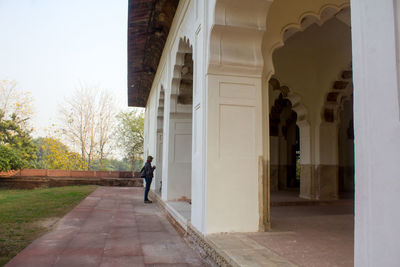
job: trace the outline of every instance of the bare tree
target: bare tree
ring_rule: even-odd
[[[22,128],[26,130],[30,128],[29,122],[33,114],[33,98],[29,92],[24,92],[18,89],[16,80],[0,80],[0,110],[2,110],[4,114],[4,118],[10,119],[13,116],[15,116],[16,121]]]
[[[78,148],[83,159],[87,164],[87,168],[91,169],[96,160],[100,160],[100,168],[102,168],[103,161],[110,151],[110,146],[113,126],[116,113],[114,103],[111,95],[105,91],[94,88],[81,87],[80,89],[76,90],[71,98],[66,99],[64,104],[61,109],[61,120],[63,127],[63,134],[72,147]]]
[[[117,138],[116,141],[117,146],[124,151],[124,156],[130,163],[133,171],[140,159],[143,154],[144,134],[144,113],[139,110],[131,110],[133,111],[120,112],[117,116],[118,124],[117,124],[115,133]]]
[[[98,151],[100,163],[100,167],[103,168],[103,161],[105,157],[109,153],[109,149],[108,145],[110,144],[112,138],[112,134],[115,123],[115,119],[116,113],[114,103],[110,102],[111,96],[107,93],[103,91],[100,95],[98,104],[99,114],[98,112],[97,128],[96,126],[98,137]]]

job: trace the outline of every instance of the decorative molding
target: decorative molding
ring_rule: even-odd
[[[267,22],[268,29],[263,37],[262,44],[263,55],[265,62],[264,71],[267,78],[271,77],[274,73],[274,65],[272,60],[272,56],[275,50],[283,46],[286,40],[298,31],[303,31],[313,24],[316,23],[321,25],[327,21],[340,13],[345,9],[349,8],[350,4],[349,0],[324,0],[314,1],[308,0],[302,2],[299,8],[290,9],[287,4],[280,6],[275,6],[275,3],[282,3],[276,0],[271,7],[267,18]],[[297,4],[298,1],[294,1],[293,5]],[[344,20],[343,15],[342,18],[337,18],[343,20]]]
[[[348,70],[342,71],[338,79],[334,82],[330,91],[326,95],[324,104],[322,109],[321,116],[323,121],[333,123],[338,123],[340,118],[340,114],[339,114],[345,100],[350,99],[353,92],[352,67],[350,63],[350,66]]]
[[[192,52],[193,48],[188,38],[184,37],[179,40],[178,49],[172,75],[173,75],[171,83],[171,100],[174,98],[175,101],[170,101],[171,105],[170,109],[171,113],[174,112],[178,112],[178,106],[180,103],[186,105],[192,103],[193,99],[193,54]]]
[[[263,61],[261,49],[261,43],[263,35],[266,29],[266,18],[270,5],[273,0],[250,0],[246,1],[240,0],[217,0],[215,6],[215,11],[210,34],[210,47],[208,63],[208,73],[219,74],[225,74],[245,76],[261,77],[263,66]]]
[[[269,84],[272,89],[272,90],[276,90],[280,91],[283,98],[283,99],[287,99],[291,104],[292,106],[292,110],[296,112],[297,116],[297,119],[296,124],[298,124],[305,120],[306,120],[308,111],[301,101],[301,96],[298,94],[293,92],[290,88],[286,86],[282,86],[277,78],[271,78],[269,82]]]

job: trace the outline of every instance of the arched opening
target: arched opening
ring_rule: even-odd
[[[269,160],[269,185],[270,209],[265,217],[270,219],[270,224],[276,235],[274,242],[265,240],[265,245],[274,250],[278,249],[296,264],[305,265],[311,264],[296,256],[296,252],[309,256],[308,248],[320,255],[311,258],[320,258],[334,266],[339,261],[351,265],[353,261],[353,234],[354,214],[352,198],[352,190],[354,186],[354,152],[351,138],[352,128],[352,101],[342,101],[351,88],[351,78],[348,74],[348,63],[352,59],[351,42],[350,13],[349,5],[321,5],[316,1],[301,5],[294,1],[281,1],[277,0],[272,3],[267,20],[269,26],[263,39],[264,73],[268,83],[264,87],[263,91],[269,93],[263,100],[269,104],[268,123],[269,138],[264,152]],[[329,243],[330,250],[340,251],[340,256],[333,257],[322,247]],[[290,237],[279,232],[285,233],[289,231],[295,232],[297,237]],[[327,244],[312,241],[313,234]],[[294,20],[282,21],[292,14]],[[340,237],[334,241],[331,237],[336,234]],[[302,10],[306,4],[310,6],[308,10]],[[310,265],[320,266],[321,262],[316,262]],[[346,88],[334,89],[345,84]],[[348,198],[341,201],[339,196]],[[343,107],[339,113],[339,106]]]
[[[304,189],[302,191],[302,178],[307,180],[303,181],[304,185],[308,183],[307,176],[303,175],[301,170],[302,162],[309,162],[309,156],[308,149],[310,141],[309,128],[309,124],[306,120],[307,114],[307,110],[301,101],[301,97],[297,94],[292,92],[288,86],[282,85],[274,76],[269,82],[270,111],[269,116],[269,128],[270,160],[270,188],[272,201],[282,195],[295,197],[305,195]]]
[[[272,192],[279,191],[290,191],[299,193],[300,185],[300,174],[297,175],[298,168],[297,164],[300,159],[300,135],[298,126],[296,125],[297,119],[297,113],[293,111],[291,102],[287,99],[284,99],[281,93],[271,109],[270,116],[270,134],[271,156],[271,170],[270,183]]]
[[[192,162],[192,113],[193,91],[193,66],[192,47],[187,39],[185,38],[179,41],[175,64],[173,71],[173,77],[171,87],[170,103],[169,126],[169,137],[168,144],[169,148],[168,163],[168,174],[167,185],[163,185],[163,198],[168,201],[173,202],[183,202],[190,206],[191,200],[191,184]],[[190,212],[184,215],[188,220],[190,217]]]
[[[332,125],[337,131],[337,164],[338,168],[337,173],[337,182],[338,180],[337,194],[339,198],[344,199],[354,198],[354,140],[353,117],[353,91],[352,72],[351,67],[341,72],[337,80],[333,82],[331,90],[327,93],[322,112],[322,117],[323,121],[320,125]]]

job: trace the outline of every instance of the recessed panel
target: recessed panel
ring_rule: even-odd
[[[196,154],[198,150],[198,146],[200,145],[200,140],[201,132],[199,132],[200,128],[200,109],[200,105],[199,105],[195,107],[194,112],[194,127],[193,131],[194,139],[193,137],[194,142],[193,147],[194,151],[194,154]]]
[[[177,134],[175,135],[174,144],[174,148],[175,162],[180,163],[189,163],[191,162],[192,148],[192,135],[190,134]]]
[[[255,99],[255,86],[253,85],[237,83],[221,83],[220,86],[220,97],[237,98]]]
[[[176,122],[175,125],[175,131],[181,133],[191,133],[192,129],[192,124],[189,122]]]
[[[253,157],[255,154],[255,134],[256,129],[255,120],[256,114],[255,107],[228,105],[220,105],[220,125],[219,148],[219,154],[221,159],[226,158],[244,158]]]

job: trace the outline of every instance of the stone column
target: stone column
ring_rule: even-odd
[[[161,129],[157,131],[157,144],[156,163],[156,167],[154,183],[154,189],[157,194],[160,194],[162,183],[162,172],[163,166],[162,162],[163,158],[163,133],[162,129]]]
[[[314,164],[313,166],[311,151],[312,153],[312,143],[314,140],[312,139],[310,123],[306,120],[302,120],[297,123],[300,131],[300,190],[300,197],[307,199],[315,199],[315,192],[314,169]]]
[[[398,266],[400,261],[399,245],[400,235],[398,228],[400,217],[399,201],[400,181],[399,153],[400,149],[400,93],[399,89],[400,73],[399,57],[400,53],[400,2],[388,0],[379,1],[369,0],[352,0],[351,5],[353,53],[354,110],[355,156],[355,231],[354,266],[359,267],[384,266],[393,267]]]
[[[168,198],[168,190],[169,166],[168,162],[169,162],[169,148],[170,116],[171,96],[171,92],[169,89],[165,89],[164,111],[163,132],[163,136],[162,134],[163,140],[163,146],[162,150],[163,150],[162,164],[163,168],[162,169],[162,173],[161,196],[162,200],[166,201]]]
[[[270,189],[273,193],[273,191],[278,191],[279,170],[279,137],[277,136],[271,136],[270,139],[270,156],[271,160],[270,165]]]
[[[288,163],[287,146],[287,141],[284,137],[280,131],[279,140],[279,159],[278,180],[278,188],[279,190],[283,190],[287,189],[287,167]],[[281,129],[281,124],[280,127]]]
[[[263,60],[261,52],[261,45],[262,37],[266,27],[266,15],[271,1],[259,0],[244,1],[240,0],[222,1],[216,1],[214,20],[211,28],[210,43],[210,56],[206,78],[207,110],[207,147],[206,194],[207,198],[206,211],[206,233],[227,232],[253,232],[263,229],[263,189],[260,181],[263,177],[260,167],[259,160],[263,155],[262,122],[262,82]]]
[[[338,128],[336,123],[321,122],[319,129],[319,161],[315,168],[315,178],[316,194],[316,198],[322,200],[331,200],[338,199]]]

